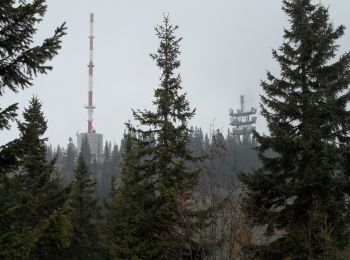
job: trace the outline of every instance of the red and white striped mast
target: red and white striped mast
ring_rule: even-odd
[[[93,110],[96,108],[93,104],[93,73],[94,69],[93,58],[93,51],[94,33],[93,29],[94,19],[94,15],[92,12],[90,15],[90,34],[89,38],[90,42],[90,56],[88,68],[89,68],[89,72],[88,101],[88,105],[85,107],[88,111],[88,133],[93,133],[94,131],[92,123],[93,121],[92,114],[93,116]]]

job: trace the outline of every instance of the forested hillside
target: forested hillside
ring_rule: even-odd
[[[17,128],[18,137],[0,146],[0,259],[124,259],[128,260],[177,259],[181,260],[280,259],[349,259],[350,223],[350,51],[339,55],[337,42],[345,34],[345,27],[333,25],[328,9],[320,1],[304,0],[282,0],[282,10],[288,18],[280,48],[271,52],[280,69],[277,74],[268,71],[265,79],[260,83],[263,93],[260,97],[261,119],[265,118],[269,132],[265,135],[257,131],[244,108],[243,103],[238,113],[246,120],[235,119],[236,126],[248,126],[252,128],[229,128],[225,134],[220,130],[212,129],[207,132],[191,123],[197,112],[187,94],[186,86],[181,77],[181,30],[166,14],[154,30],[158,47],[149,56],[159,77],[155,83],[151,108],[131,107],[132,117],[124,125],[124,139],[105,143],[101,156],[93,154],[87,137],[81,139],[79,148],[71,137],[67,137],[68,143],[54,148],[46,136],[49,123],[42,101],[34,95],[22,112],[18,103],[0,107],[0,136],[7,130]],[[0,0],[0,99],[9,92],[20,97],[24,89],[32,87],[35,77],[49,72],[52,68],[48,63],[59,54],[67,31],[65,23],[57,27],[47,39],[37,42],[37,30],[47,11],[46,0]],[[92,124],[92,90],[89,94],[89,129],[95,134]],[[93,65],[91,61],[89,68],[91,80]]]
[[[256,142],[243,143],[242,141],[236,140],[229,130],[225,137],[222,132],[218,130],[208,133],[203,133],[202,128],[190,128],[188,148],[192,151],[193,155],[202,158],[202,163],[201,167],[206,167],[210,160],[215,170],[215,174],[220,182],[220,186],[224,189],[225,185],[232,182],[238,183],[237,173],[250,171],[260,168],[261,164],[257,156],[256,147]],[[125,148],[125,140],[123,139],[119,145],[114,145],[110,142],[105,142],[103,157],[103,162],[98,163],[94,160],[90,160],[89,168],[97,182],[97,197],[107,199],[110,194],[113,178],[120,182],[121,172],[122,155]],[[54,148],[50,145],[47,146],[46,157],[48,161],[57,156],[56,168],[60,169],[64,182],[67,186],[73,179],[73,170],[78,160],[78,156],[77,149],[70,137],[69,142],[65,149],[58,147]],[[82,151],[83,154],[90,153],[87,147],[86,151]],[[215,156],[211,153],[215,150]],[[197,163],[195,167],[200,167]]]

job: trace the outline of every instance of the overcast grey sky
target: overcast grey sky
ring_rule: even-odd
[[[63,47],[59,54],[51,63],[54,67],[53,71],[36,79],[34,87],[20,92],[15,95],[8,92],[1,99],[2,107],[13,102],[19,102],[21,110],[28,105],[28,100],[34,93],[42,101],[49,128],[46,135],[53,145],[66,145],[70,136],[75,140],[76,131],[85,132],[87,128],[87,113],[83,106],[87,101],[89,44],[88,40],[89,28],[89,12],[95,12],[95,63],[94,96],[96,108],[94,115],[94,126],[97,132],[104,134],[104,140],[119,142],[122,136],[125,122],[132,117],[131,108],[152,108],[153,90],[158,86],[159,71],[148,54],[157,50],[158,42],[154,32],[154,26],[161,23],[163,13],[170,14],[171,22],[180,26],[177,34],[184,38],[181,45],[182,54],[181,58],[182,64],[180,72],[183,80],[183,88],[187,93],[192,107],[197,108],[197,113],[190,125],[202,127],[207,132],[212,124],[225,131],[229,126],[228,108],[239,108],[239,95],[244,94],[246,98],[246,107],[257,106],[261,92],[260,79],[264,79],[266,69],[278,73],[278,65],[272,60],[271,49],[278,48],[282,41],[283,27],[287,26],[287,19],[281,9],[281,0],[135,0],[59,0],[47,0],[48,12],[39,27],[37,41],[51,35],[55,27],[63,21],[67,21],[68,33],[63,40]],[[330,6],[331,18],[336,25],[343,24],[350,28],[350,0],[325,1],[321,2]],[[11,130],[1,133],[1,145],[18,135],[15,125]],[[341,44],[340,53],[350,49],[350,32],[347,28],[346,34],[339,43]],[[258,131],[266,131],[264,119],[258,116]]]

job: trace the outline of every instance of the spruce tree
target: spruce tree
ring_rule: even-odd
[[[106,177],[110,177],[111,173],[111,144],[107,142],[106,143],[104,149],[104,157],[102,165],[102,175]]]
[[[82,139],[81,149],[81,153],[84,159],[84,160],[88,167],[90,167],[93,161],[93,160],[89,143],[88,139],[85,135]]]
[[[201,128],[195,128],[191,127],[191,131],[189,146],[190,149],[193,154],[198,157],[203,156],[203,142],[204,138],[203,133]]]
[[[74,171],[76,160],[76,148],[71,137],[70,136],[66,151],[64,155],[63,174],[63,179],[66,185],[71,183],[73,179]]]
[[[21,154],[17,157],[18,163],[18,167],[3,177],[3,181],[0,190],[3,199],[1,204],[0,213],[0,257],[6,259],[60,259],[65,248],[69,245],[71,228],[67,211],[62,209],[67,197],[67,192],[63,187],[55,169],[55,160],[48,162],[46,160],[46,138],[42,137],[45,132],[47,127],[45,118],[41,110],[41,104],[38,99],[34,97],[30,102],[29,108],[25,109],[23,114],[24,122],[18,122],[18,128],[20,132],[19,146],[21,150]]]
[[[101,172],[100,168],[100,164],[97,161],[96,157],[94,157],[91,164],[89,168],[91,172],[95,179],[99,181],[100,175],[101,175],[100,170]]]
[[[265,227],[267,235],[274,235],[269,241],[256,249],[261,259],[336,259],[336,253],[349,243],[349,192],[350,176],[345,163],[350,159],[345,155],[349,142],[349,112],[346,107],[349,100],[350,68],[350,53],[337,57],[338,46],[336,42],[344,33],[344,26],[335,27],[330,21],[328,9],[319,3],[315,4],[310,0],[283,0],[283,10],[289,17],[290,27],[284,30],[284,40],[282,46],[273,52],[273,56],[280,66],[281,76],[275,76],[268,72],[266,81],[262,81],[261,85],[265,92],[261,103],[262,114],[266,119],[270,132],[269,136],[256,134],[259,155],[264,166],[252,174],[242,174],[241,179],[248,187],[244,205],[246,210],[258,226]],[[276,155],[271,157],[271,151]]]
[[[148,190],[148,195],[138,201],[138,208],[142,211],[137,214],[128,215],[134,233],[116,233],[116,241],[128,240],[128,244],[123,248],[128,252],[135,252],[134,259],[158,259],[191,258],[196,254],[196,244],[193,239],[194,226],[193,213],[190,209],[192,192],[198,180],[198,172],[189,169],[189,162],[195,159],[189,149],[189,131],[188,122],[193,116],[195,111],[190,108],[186,95],[182,93],[181,78],[177,71],[181,65],[178,57],[180,53],[179,45],[181,40],[175,34],[178,27],[170,24],[168,17],[164,17],[164,24],[155,28],[156,34],[160,41],[160,45],[156,53],[151,55],[161,72],[160,85],[155,91],[155,112],[147,110],[138,110],[133,112],[134,118],[141,126],[136,128],[128,124],[129,131],[133,134],[137,152],[130,167],[135,171],[132,189],[145,194],[144,188]],[[115,198],[126,196],[123,200],[129,203],[134,203],[125,183],[125,190]],[[128,229],[128,222],[122,229]],[[122,254],[118,257],[123,259]]]
[[[33,38],[37,30],[37,24],[41,22],[47,8],[44,0],[24,1],[5,0],[0,2],[0,29],[0,97],[4,94],[6,89],[15,92],[28,87],[32,86],[33,77],[39,74],[44,74],[53,67],[46,65],[47,61],[51,60],[57,53],[61,46],[61,39],[65,32],[65,26],[64,24],[57,28],[53,36],[44,40],[42,44],[36,45],[33,44]],[[6,145],[0,147],[0,171],[3,172],[15,165],[17,156],[20,151],[15,140]],[[4,129],[9,129],[11,120],[12,121],[17,117],[17,104],[13,104],[5,108],[0,108],[0,131]]]
[[[120,175],[120,167],[121,153],[119,149],[118,145],[114,145],[114,147],[111,156],[111,165],[110,165],[112,173],[112,177],[114,178],[118,178]]]
[[[107,142],[106,142],[104,150],[104,159],[102,165],[102,173],[100,177],[99,184],[99,196],[102,198],[107,198],[110,191],[112,177],[111,158],[111,144]]]
[[[99,211],[97,201],[94,197],[96,187],[96,183],[91,174],[85,162],[81,153],[80,153],[75,171],[74,180],[68,202],[68,206],[71,211],[71,220],[73,227],[73,233],[71,245],[66,252],[66,257],[70,259],[98,259],[98,244],[97,221],[99,217]]]
[[[64,152],[65,154],[64,148],[63,148],[59,145],[58,145],[55,150],[54,152],[54,156],[56,159],[56,161],[57,165],[62,166],[64,161]]]
[[[127,134],[124,135],[124,152],[122,156],[121,172],[122,183],[113,194],[112,202],[107,205],[107,222],[105,226],[105,232],[106,236],[104,242],[108,258],[115,259],[157,259],[158,253],[157,243],[159,243],[157,236],[156,238],[154,228],[157,223],[154,215],[156,206],[155,191],[151,181],[146,174],[140,163],[140,157],[144,156],[145,149],[139,147],[134,133],[129,129]]]
[[[47,145],[46,148],[46,161],[48,161],[48,162],[52,160],[53,158],[53,149],[51,144],[49,145]]]

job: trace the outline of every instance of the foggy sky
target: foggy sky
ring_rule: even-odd
[[[265,76],[266,70],[278,73],[278,67],[271,54],[271,49],[279,47],[282,42],[283,27],[288,26],[287,18],[281,9],[281,0],[146,0],[73,0],[47,0],[48,11],[38,29],[36,43],[52,34],[56,26],[66,20],[68,28],[67,34],[63,40],[63,48],[51,63],[54,70],[35,79],[33,87],[14,95],[8,91],[0,98],[1,108],[18,101],[21,113],[31,97],[36,94],[42,102],[45,115],[48,121],[48,130],[46,134],[52,144],[66,146],[69,137],[76,141],[76,132],[87,132],[87,112],[83,107],[87,102],[89,45],[89,12],[95,12],[95,55],[94,102],[96,106],[94,114],[94,128],[104,135],[104,140],[119,143],[124,131],[124,123],[132,118],[131,108],[137,109],[152,108],[154,89],[158,87],[160,72],[148,54],[155,52],[158,46],[158,41],[155,35],[154,26],[162,23],[162,14],[170,14],[171,23],[179,25],[178,35],[183,37],[181,44],[181,74],[183,82],[182,86],[187,93],[191,106],[198,110],[190,124],[194,126],[202,127],[205,132],[209,131],[211,125],[226,132],[229,125],[228,108],[239,109],[239,96],[243,94],[246,98],[246,107],[258,106],[259,96],[262,92],[259,83]],[[321,1],[330,7],[331,18],[336,25],[343,24],[350,28],[350,2],[346,0],[329,1]],[[12,129],[1,133],[0,145],[19,136],[14,123]],[[340,54],[350,49],[350,32],[348,28],[341,42]],[[261,132],[267,132],[263,117],[258,116],[257,130]]]

